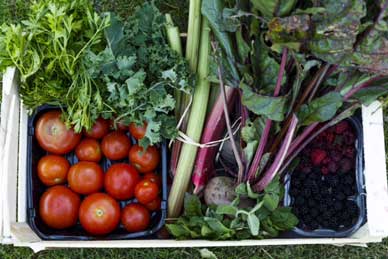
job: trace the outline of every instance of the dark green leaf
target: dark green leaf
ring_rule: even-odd
[[[373,87],[369,87],[362,89],[355,94],[354,94],[352,98],[359,100],[361,103],[368,106],[369,105],[380,97],[388,94],[388,87],[386,86],[377,86]]]
[[[246,85],[242,84],[241,87],[243,91],[243,96],[242,100],[244,105],[251,111],[256,114],[265,116],[269,119],[276,121],[281,121],[284,119],[284,115],[286,107],[287,99],[285,96],[277,97],[273,97],[260,95],[254,92]]]
[[[309,125],[315,122],[323,122],[329,120],[334,117],[337,111],[343,104],[342,97],[339,93],[335,92],[331,92],[323,96],[315,99],[308,104],[304,104],[301,108],[298,114],[298,118],[300,119],[302,125]]]
[[[212,31],[216,37],[227,57],[225,57],[229,64],[229,68],[234,79],[238,81],[239,76],[237,70],[235,66],[236,59],[235,58],[234,48],[232,44],[231,36],[228,32],[224,31],[223,24],[223,20],[222,13],[224,8],[222,0],[208,0],[206,1],[202,1],[202,5],[201,10],[202,14],[207,18]]]
[[[296,216],[291,212],[291,208],[287,207],[280,207],[275,210],[270,217],[274,228],[275,228],[280,231],[282,231],[289,230],[293,228],[298,224],[298,220]]]

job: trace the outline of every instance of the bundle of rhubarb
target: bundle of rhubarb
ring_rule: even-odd
[[[171,167],[174,178],[169,197],[169,211],[170,221],[167,227],[172,236],[180,239],[199,238],[222,240],[231,239],[273,237],[296,226],[299,220],[289,208],[282,207],[284,174],[298,167],[298,155],[321,133],[354,114],[356,110],[388,95],[388,1],[340,0],[309,1],[215,0],[202,1],[190,0],[190,8],[186,56],[193,72],[197,72],[197,82],[192,99],[183,96],[177,114],[181,119],[179,138],[173,145]],[[318,148],[313,155],[313,159],[321,159],[324,155]],[[325,169],[337,171],[340,167],[338,162]]]

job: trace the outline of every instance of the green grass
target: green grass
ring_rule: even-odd
[[[220,259],[235,259],[284,258],[290,258],[294,259],[301,258],[372,258],[388,258],[388,238],[384,242],[377,244],[372,244],[367,248],[349,247],[351,246],[339,247],[319,245],[299,246],[247,247],[209,248]],[[0,247],[0,259],[91,259],[133,259],[189,259],[200,258],[199,249],[90,249],[64,249],[43,251],[35,255],[29,248],[17,248],[12,246],[4,245]],[[30,0],[0,0],[0,23],[19,20],[24,17]],[[185,30],[185,17],[187,17],[187,12],[181,10],[187,10],[187,6],[188,0],[156,0],[159,7],[164,11],[171,12],[176,19],[176,23],[180,25],[182,31]],[[123,16],[130,14],[127,11],[137,4],[143,2],[142,0],[95,0],[96,4],[103,10],[120,10],[119,13]],[[386,135],[388,138],[388,111],[385,117]],[[388,151],[388,140],[386,142]]]

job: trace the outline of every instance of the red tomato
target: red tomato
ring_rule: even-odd
[[[90,131],[84,131],[84,135],[90,138],[99,139],[100,139],[109,133],[109,125],[110,127],[109,121],[102,118],[98,118]]]
[[[50,186],[59,184],[63,184],[66,182],[67,176],[70,166],[70,165],[67,159],[61,156],[53,155],[48,155],[43,157],[39,160],[37,169],[39,178],[45,186]]]
[[[117,132],[114,132],[110,133],[103,138],[101,146],[103,153],[108,159],[113,160],[118,160],[123,159],[127,156],[131,146],[131,143],[129,139],[124,133],[116,131]]]
[[[49,152],[54,154],[61,155],[68,153],[74,149],[76,145],[80,142],[81,134],[76,134],[73,129],[67,129],[65,124],[61,120],[61,112],[56,110],[47,112],[40,117],[37,122],[35,126],[35,135],[37,139],[40,146],[45,150]]]
[[[118,200],[125,200],[129,199],[133,197],[136,184],[140,181],[140,177],[138,173],[134,167],[130,165],[122,163],[118,163],[120,164],[115,164],[110,167],[105,175],[105,179],[104,184],[106,192],[114,198]]]
[[[143,178],[144,179],[151,180],[149,181],[156,183],[160,189],[162,185],[162,178],[157,174],[153,172],[149,172],[151,173],[146,173]]]
[[[159,152],[157,148],[153,146],[149,146],[146,151],[143,151],[143,148],[138,145],[134,145],[130,150],[129,155],[129,159],[132,165],[134,165],[139,172],[144,173],[150,172],[156,169],[160,161],[160,156]]]
[[[102,189],[104,182],[104,176],[103,169],[97,163],[93,162],[81,161],[70,168],[68,175],[68,179],[69,187],[74,191],[80,194],[86,195],[97,192]]]
[[[150,223],[150,214],[148,210],[143,206],[139,204],[134,203],[130,204],[129,204],[123,209],[121,217],[121,222],[126,230],[129,232],[137,232],[141,231],[146,230]]]
[[[136,139],[138,140],[143,138],[145,136],[147,127],[147,123],[145,121],[143,125],[138,125],[134,123],[130,123],[129,127],[129,131],[132,136]]]
[[[68,228],[74,226],[77,222],[79,209],[81,201],[79,196],[66,187],[64,186],[55,186],[48,189],[40,198],[39,211],[40,216],[44,223],[48,226],[55,229],[63,229]]]
[[[89,233],[95,235],[104,235],[109,233],[116,229],[120,221],[120,207],[118,202],[108,195],[103,193],[96,193],[86,197],[81,204],[79,212],[79,216],[80,222],[83,228]]]
[[[156,183],[152,182],[149,180],[142,180],[136,185],[135,190],[135,196],[139,203],[146,204],[152,201],[158,197],[159,192],[159,188]]]
[[[146,204],[145,205],[146,208],[151,211],[155,211],[160,210],[161,206],[161,198],[158,196],[157,198],[150,202]]]
[[[97,162],[97,163],[101,160],[102,156],[102,154],[99,142],[96,140],[91,138],[87,138],[82,140],[76,148],[75,151],[78,160],[83,161]]]

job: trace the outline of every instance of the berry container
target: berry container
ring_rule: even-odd
[[[354,202],[358,206],[359,211],[357,220],[349,227],[341,227],[336,230],[327,228],[319,228],[311,230],[297,226],[291,232],[286,235],[289,236],[299,237],[334,238],[338,238],[349,237],[359,229],[366,221],[366,206],[365,195],[366,197],[364,178],[363,144],[363,140],[362,125],[359,118],[356,116],[347,119],[347,121],[352,127],[356,135],[355,144],[356,155],[355,156],[355,170],[353,170],[354,176],[355,177],[356,191],[354,195],[347,197],[347,200]],[[293,180],[293,173],[298,173],[295,169],[294,172],[289,172],[285,177],[285,189],[284,206],[288,207],[292,206],[295,198],[290,195],[291,184]]]
[[[47,187],[42,184],[37,175],[37,165],[40,158],[47,154],[39,145],[34,135],[34,129],[36,121],[41,115],[50,110],[59,109],[53,106],[41,106],[33,115],[28,117],[27,152],[27,219],[28,223],[34,232],[43,240],[115,240],[138,239],[144,239],[154,237],[157,232],[161,229],[164,224],[167,213],[167,150],[166,143],[162,143],[159,148],[161,155],[161,163],[157,171],[162,177],[161,210],[151,213],[151,222],[149,228],[143,232],[128,233],[121,224],[118,227],[115,231],[105,236],[91,236],[82,228],[79,222],[74,227],[63,230],[55,230],[45,225],[39,215],[39,201],[41,196]],[[105,172],[109,168],[111,164],[123,162],[128,163],[128,159],[113,162],[104,157],[100,163]],[[71,165],[79,162],[73,151],[65,156]],[[119,201],[121,208],[128,204],[137,201],[134,197],[133,199],[125,201]],[[132,145],[136,141],[131,138]]]

